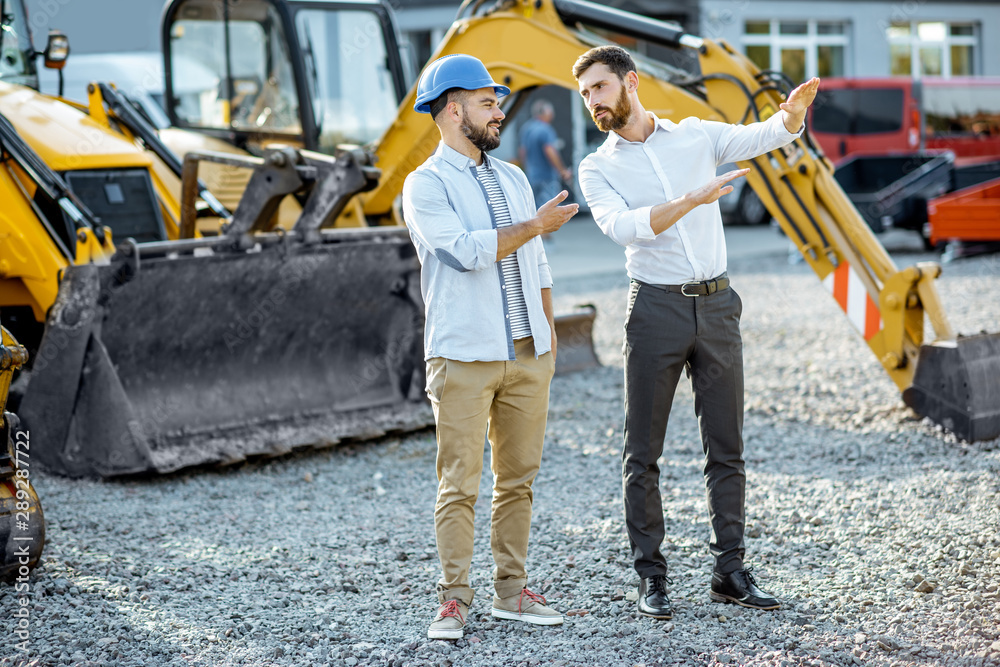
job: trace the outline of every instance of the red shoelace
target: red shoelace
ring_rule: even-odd
[[[522,613],[522,602],[525,597],[529,598],[529,601],[536,602],[544,606],[546,605],[546,601],[544,597],[531,591],[525,587],[519,596],[518,607],[518,614]]]
[[[445,602],[442,606],[439,612],[439,615],[442,619],[448,617],[455,617],[464,622],[459,605],[457,600],[452,599]]]

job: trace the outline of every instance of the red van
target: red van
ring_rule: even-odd
[[[947,149],[955,152],[956,164],[1000,156],[1000,77],[929,78],[915,80],[904,77],[879,78],[824,78],[809,120],[811,131],[827,155],[836,163],[854,153],[883,154]]]

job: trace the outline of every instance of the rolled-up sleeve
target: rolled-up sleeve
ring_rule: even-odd
[[[532,241],[537,247],[537,257],[539,284],[541,289],[553,288],[553,280],[550,268],[547,259],[543,244],[540,238],[536,237]]]
[[[802,134],[802,128],[796,133],[789,133],[784,125],[782,113],[778,112],[765,121],[745,125],[736,125],[713,121],[701,121],[701,126],[712,143],[718,164],[751,159],[787,144]]]
[[[588,157],[581,163],[578,174],[580,187],[595,220],[603,233],[621,246],[627,246],[638,240],[655,238],[656,234],[652,230],[650,220],[652,206],[645,206],[630,210],[627,203],[608,181],[592,158]]]
[[[495,265],[497,260],[498,236],[495,229],[469,231],[464,227],[455,211],[451,206],[443,183],[431,173],[416,171],[407,176],[403,189],[403,208],[404,218],[414,241],[422,245],[445,265],[460,272],[478,271]]]

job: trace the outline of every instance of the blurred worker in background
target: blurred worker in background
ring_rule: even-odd
[[[558,147],[558,138],[552,123],[555,117],[553,105],[547,100],[538,99],[531,106],[532,118],[521,127],[519,138],[519,159],[531,186],[536,206],[540,206],[554,197],[560,192],[563,183],[570,184],[573,176],[572,171],[564,166]]]

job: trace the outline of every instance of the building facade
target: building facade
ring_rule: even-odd
[[[915,77],[936,76],[1000,75],[1000,2],[965,1],[952,3],[905,0],[886,2],[847,0],[802,2],[789,0],[702,0],[700,8],[700,32],[702,36],[725,40],[744,53],[760,67],[783,71],[796,82],[814,76],[840,76],[863,77],[898,75]]]
[[[972,0],[951,3],[920,0],[876,1],[864,0],[724,0],[598,0],[603,4],[680,24],[690,32],[714,39],[724,39],[744,52],[760,66],[784,71],[797,81],[811,76],[875,76],[898,75],[925,76],[1000,75],[1000,2]],[[160,51],[159,20],[164,0],[27,0],[28,20],[40,49],[49,29],[61,29],[69,35],[73,53]],[[457,0],[390,0],[415,70],[424,64],[452,22],[461,3]]]

